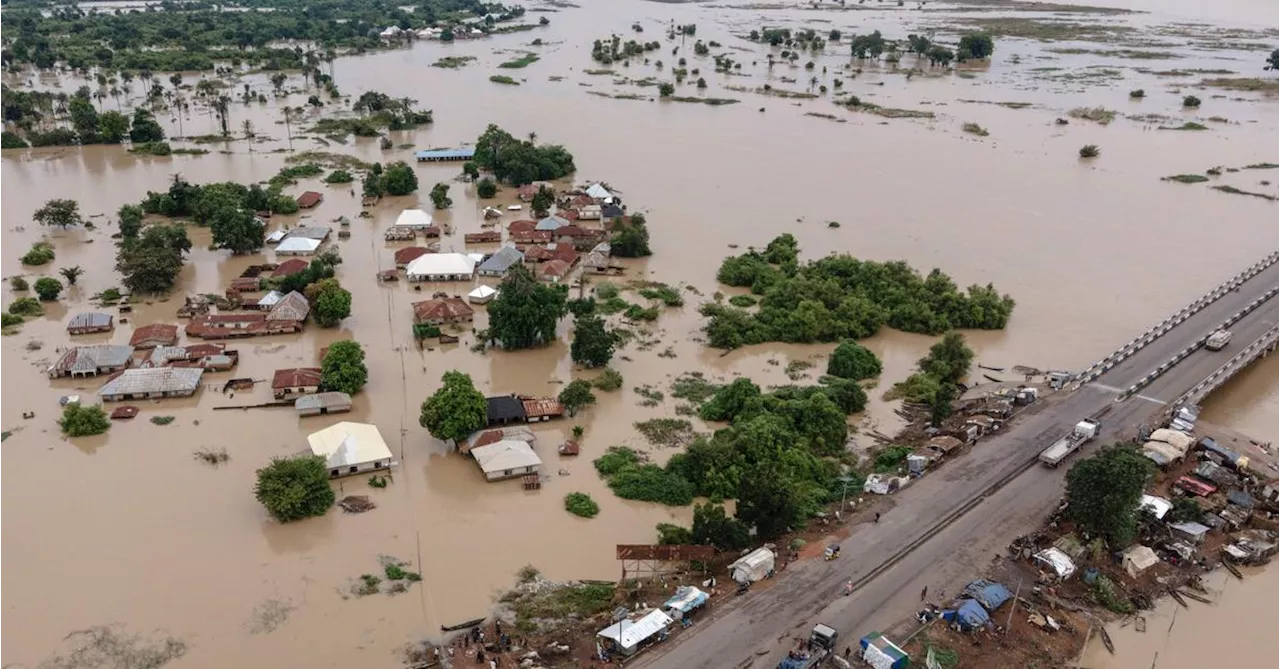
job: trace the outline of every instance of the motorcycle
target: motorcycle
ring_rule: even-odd
[[[824,552],[824,561],[830,561],[838,558],[840,551],[840,545],[829,545]]]

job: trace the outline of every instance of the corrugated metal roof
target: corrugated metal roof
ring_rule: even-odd
[[[326,240],[331,233],[330,228],[318,226],[301,226],[290,230],[286,233],[285,240],[297,238],[311,239],[321,241]]]
[[[433,220],[430,214],[420,209],[406,209],[399,214],[394,225],[399,227],[420,228],[424,228],[432,225]]]
[[[471,449],[471,454],[484,472],[489,473],[500,472],[534,466],[540,466],[542,462],[529,444],[523,441],[511,440],[505,440]]]
[[[656,634],[674,622],[672,618],[660,610],[655,610],[634,622],[625,619],[600,631],[597,635],[615,640],[624,648],[633,648],[641,642]]]
[[[330,468],[362,464],[384,459],[390,459],[392,455],[376,426],[371,424],[344,421],[309,435],[308,442],[313,453],[325,457]]]
[[[495,272],[504,273],[514,265],[523,261],[524,255],[513,246],[504,246],[497,251],[490,257],[478,266],[479,271],[484,272]]]
[[[424,255],[412,261],[406,268],[406,273],[411,276],[422,276],[469,275],[473,273],[475,268],[475,261],[465,254],[457,253],[441,253]]]
[[[420,150],[415,153],[415,158],[422,160],[428,160],[469,159],[475,156],[475,147],[464,147],[466,148],[447,149]]]
[[[295,402],[295,409],[299,411],[341,408],[350,408],[352,401],[350,395],[340,392],[323,392],[300,397]]]
[[[98,394],[103,396],[137,394],[192,392],[198,388],[204,369],[197,367],[183,368],[161,367],[157,368],[124,370],[118,377],[109,381],[100,388]]]
[[[115,367],[127,364],[130,360],[134,350],[134,346],[118,345],[97,345],[71,348],[62,354],[52,367],[60,371],[73,372],[91,372],[101,368]]]
[[[86,312],[77,314],[71,318],[67,325],[68,329],[108,327],[112,325],[113,317],[109,314],[98,312]]]
[[[277,245],[276,250],[279,253],[314,253],[320,245],[320,241],[304,237],[288,237]]]

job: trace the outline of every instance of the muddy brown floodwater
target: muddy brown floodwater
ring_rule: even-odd
[[[143,415],[94,438],[66,440],[56,426],[59,395],[94,394],[98,380],[49,383],[41,370],[68,341],[63,329],[68,314],[87,309],[88,296],[114,284],[113,212],[180,174],[192,182],[266,180],[284,164],[285,135],[276,104],[231,109],[232,127],[249,118],[264,139],[210,146],[209,156],[137,159],[116,146],[5,152],[1,165],[4,277],[79,264],[87,272],[62,301],[3,341],[3,469],[4,661],[34,667],[72,630],[118,621],[134,632],[162,629],[190,643],[190,652],[171,666],[394,666],[393,648],[484,613],[522,565],[532,564],[552,579],[616,578],[613,544],[652,542],[656,522],[689,522],[691,511],[618,500],[595,475],[590,461],[611,444],[645,445],[631,423],[674,413],[674,400],[644,409],[632,389],[645,383],[663,391],[684,370],[781,385],[789,361],[813,360],[815,379],[831,346],[760,345],[723,356],[699,343],[697,303],[715,293],[714,273],[723,256],[790,231],[809,258],[834,252],[946,270],[961,285],[992,282],[1019,301],[1007,331],[968,334],[983,365],[1080,369],[1277,246],[1276,203],[1160,180],[1161,176],[1277,160],[1277,106],[1274,94],[1196,89],[1206,103],[1194,113],[1179,108],[1193,78],[1162,78],[1138,69],[1225,67],[1249,77],[1262,75],[1263,50],[1190,49],[1165,62],[1049,53],[1041,43],[1000,38],[992,64],[949,77],[906,76],[890,67],[869,66],[844,89],[885,107],[932,110],[934,119],[888,119],[838,108],[827,99],[787,100],[726,90],[725,85],[803,88],[811,73],[779,64],[768,74],[760,47],[734,36],[765,24],[861,32],[882,27],[891,38],[948,21],[947,6],[925,15],[883,7],[854,13],[616,1],[557,11],[546,29],[471,43],[433,44],[337,60],[334,78],[345,94],[374,90],[415,98],[436,113],[434,126],[391,135],[396,145],[451,146],[473,141],[489,122],[571,148],[582,180],[606,179],[649,216],[655,256],[630,263],[629,275],[694,286],[685,307],[664,310],[651,335],[662,342],[643,351],[632,343],[615,362],[627,383],[576,418],[537,429],[548,478],[541,491],[525,492],[517,482],[485,484],[474,464],[434,440],[417,424],[418,406],[450,368],[469,372],[484,392],[556,393],[575,374],[563,342],[532,352],[474,354],[468,344],[418,352],[410,335],[410,303],[435,290],[465,294],[470,285],[377,284],[375,272],[392,267],[393,249],[380,236],[401,209],[426,203],[430,184],[454,178],[458,165],[416,166],[421,193],[383,201],[341,242],[340,280],[354,295],[353,313],[339,329],[236,342],[242,361],[234,376],[268,377],[275,368],[318,363],[318,350],[338,338],[356,338],[369,351],[370,381],[348,416],[299,419],[289,410],[212,411],[212,407],[266,397],[266,388],[228,398],[207,387],[193,399],[141,404]],[[361,516],[339,513],[284,526],[270,520],[251,494],[255,471],[272,457],[304,450],[306,435],[340,419],[377,423],[401,462],[388,489],[371,491],[361,478],[341,481],[342,494],[371,494],[380,507]],[[657,39],[668,21],[698,24],[698,39],[721,41],[742,64],[743,77],[715,74],[709,58],[695,58],[715,95],[743,100],[723,107],[594,97],[587,91],[655,93],[591,74],[590,41],[642,21],[646,39]],[[1212,398],[1209,419],[1275,442],[1277,363],[1268,358]],[[242,267],[272,254],[235,258],[208,249],[207,231],[194,230],[195,247],[171,299],[136,305],[131,322],[171,322],[184,294],[221,292]],[[400,596],[349,597],[350,580],[378,569],[378,555],[392,555],[418,565],[425,580]],[[1082,105],[1188,120],[1222,116],[1207,132],[1170,132],[1123,117],[1106,126],[1078,120],[1056,127],[1053,120]],[[867,343],[886,363],[881,389],[904,377],[932,339],[888,330]],[[1205,626],[1275,609],[1275,567],[1258,579],[1266,588],[1231,588]],[[98,229],[47,233],[29,219],[45,199],[74,196]],[[1213,21],[1273,38],[1275,4],[1239,2],[1214,8]],[[445,249],[462,250],[461,234],[479,229],[481,205],[470,186],[454,183]],[[306,181],[288,191],[322,190],[325,203],[300,217],[323,224],[360,210],[347,188]],[[375,139],[328,146],[295,137],[294,148],[327,150],[373,160],[411,159],[411,149],[380,151]],[[513,74],[525,84],[503,87],[486,81],[511,49],[536,48],[543,59]],[[1274,169],[1223,174],[1225,183],[1275,195]],[[275,632],[255,634],[255,610],[274,599],[293,611]],[[44,268],[22,268],[17,257],[41,237],[55,245],[58,260]],[[602,506],[599,517],[584,521],[563,511],[563,495],[589,492]],[[582,456],[562,461],[553,450],[575,423],[587,428]],[[1256,652],[1259,664],[1275,663],[1273,640],[1234,636],[1232,652]],[[876,400],[859,426],[894,431],[892,406]],[[186,135],[216,132],[213,117],[195,110],[181,121]],[[225,447],[232,460],[217,469],[192,460],[193,450]],[[816,59],[835,76],[850,62],[843,42]],[[1111,68],[1105,79],[1052,77],[1049,67],[1078,72]],[[456,71],[429,66],[446,54],[479,59]],[[1201,666],[1185,654],[1161,652],[1160,668]],[[36,77],[33,86],[74,90],[82,80]],[[132,323],[105,334],[75,342],[128,341]],[[665,76],[636,60],[616,77]],[[1172,13],[1132,17],[1147,26],[1186,20]],[[1096,161],[1076,158],[1083,143],[1103,147]],[[961,132],[966,121],[990,130],[984,139]],[[961,100],[1032,103],[1021,110]],[[1148,98],[1134,103],[1126,93],[1141,86]],[[148,422],[161,414],[177,418],[165,427]],[[179,125],[165,113],[159,117],[173,135]],[[261,74],[242,81],[267,90]],[[667,42],[657,58],[675,62]],[[805,112],[835,114],[841,124]]]

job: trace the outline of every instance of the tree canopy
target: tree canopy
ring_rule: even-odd
[[[973,286],[961,293],[948,276],[936,269],[924,278],[904,262],[860,261],[846,254],[835,254],[801,265],[791,257],[792,245],[784,241],[763,253],[753,251],[724,260],[716,277],[721,283],[749,288],[761,298],[756,313],[710,301],[701,307],[701,313],[709,319],[704,327],[710,345],[722,349],[773,341],[804,343],[866,338],[885,326],[913,333],[938,334],[954,328],[1003,329],[1015,304],[1012,298],[1000,295],[993,286]]]
[[[329,482],[329,473],[323,456],[311,455],[291,458],[273,458],[270,464],[258,470],[255,497],[277,521],[285,523],[325,514],[335,501],[335,494]]]
[[[694,508],[693,523],[690,538],[691,543],[698,545],[712,545],[722,551],[736,551],[744,549],[750,545],[749,527],[737,518],[728,517],[723,506],[718,504],[697,504]]]
[[[617,337],[606,328],[603,320],[593,314],[576,317],[573,338],[570,349],[571,357],[574,362],[588,368],[602,367],[608,364],[613,355]]]
[[[352,297],[351,293],[342,287],[336,279],[328,278],[316,283],[308,296],[311,301],[313,318],[319,326],[329,328],[336,327],[351,313]]]
[[[33,287],[34,290],[41,301],[56,301],[64,288],[61,282],[51,277],[41,277],[34,282]]]
[[[33,219],[42,226],[56,226],[64,229],[71,226],[80,225],[84,222],[79,210],[78,202],[72,199],[56,198],[48,201],[33,214]]]
[[[364,361],[365,354],[360,344],[352,340],[341,340],[330,344],[321,363],[321,387],[326,391],[336,391],[352,395],[360,391],[367,384],[368,370]]]
[[[650,256],[652,252],[649,246],[649,234],[645,218],[642,214],[636,213],[616,221],[610,241],[613,256],[632,258]]]
[[[394,196],[401,196],[410,194],[418,189],[418,180],[413,168],[402,160],[389,164],[385,169],[382,176],[382,186],[385,193]]]
[[[488,307],[490,322],[489,333],[491,338],[505,349],[521,349],[544,345],[556,338],[556,327],[559,319],[567,313],[567,287],[562,285],[547,285],[537,281],[529,270],[519,264],[509,270],[500,285],[498,295]]]
[[[140,294],[165,292],[171,288],[183,265],[183,256],[192,246],[182,225],[151,225],[136,237],[123,239],[117,257],[116,270],[121,273],[123,283],[131,292]]]
[[[878,377],[882,370],[881,362],[874,353],[852,340],[844,340],[835,349],[828,361],[827,374],[833,376],[856,381],[866,379]]]
[[[578,409],[596,403],[596,396],[592,392],[590,383],[581,379],[575,379],[565,386],[559,394],[558,399],[564,406],[571,417],[575,415]]]
[[[487,403],[483,394],[476,390],[469,375],[456,371],[450,371],[443,374],[441,387],[421,405],[420,424],[438,439],[457,443],[487,424]]]
[[[491,172],[498,181],[518,185],[531,183],[535,181],[559,179],[575,171],[573,156],[560,145],[536,145],[531,141],[518,139],[492,123],[477,140],[474,161],[479,168]]]
[[[70,437],[79,437],[103,434],[110,428],[110,422],[103,408],[99,405],[84,405],[77,402],[64,405],[62,418],[58,421],[63,433]]]
[[[990,35],[983,33],[971,33],[962,36],[956,50],[956,55],[959,60],[963,61],[971,59],[987,59],[994,53],[994,42]]]
[[[1145,487],[1154,474],[1154,464],[1131,445],[1117,444],[1105,448],[1092,457],[1077,461],[1067,473],[1067,516],[1088,533],[1105,537],[1114,548],[1126,547],[1136,534],[1141,497]]]

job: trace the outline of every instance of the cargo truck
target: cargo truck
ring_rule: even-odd
[[[1056,441],[1042,452],[1038,457],[1041,462],[1050,467],[1056,467],[1072,453],[1079,449],[1083,445],[1098,435],[1100,425],[1096,420],[1084,419],[1077,423],[1072,432]]]
[[[787,657],[777,665],[777,669],[809,669],[820,666],[836,649],[838,636],[838,632],[829,626],[820,623],[815,625],[804,649],[790,651]]]

